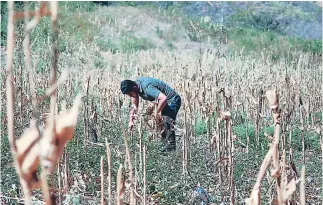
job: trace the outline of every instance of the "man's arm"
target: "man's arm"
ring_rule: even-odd
[[[139,98],[138,96],[136,97],[131,97],[132,104],[132,108],[130,112],[130,115],[129,124],[133,124],[134,114],[137,112],[139,103]]]
[[[161,92],[160,92],[157,99],[158,99],[157,113],[160,113],[165,106],[167,101],[167,96]]]
[[[165,106],[167,102],[167,96],[159,90],[153,86],[151,85],[149,86],[145,89],[147,95],[151,96],[152,97],[156,100],[158,101],[157,109],[157,113],[160,113]]]

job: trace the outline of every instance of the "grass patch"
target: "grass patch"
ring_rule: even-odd
[[[205,123],[206,122],[200,119],[199,118],[196,122],[196,126],[195,131],[196,135],[199,136],[207,133],[207,124]]]
[[[169,49],[170,50],[176,49],[176,46],[170,41],[165,41],[165,47]]]
[[[262,31],[258,29],[250,28],[235,27],[228,30],[228,36],[231,48],[235,50],[239,50],[244,47],[244,51],[248,54],[251,54],[255,56],[259,55],[259,53],[263,51],[269,53],[272,60],[279,60],[290,56],[291,52],[301,52],[310,53],[316,55],[322,55],[322,41],[318,40],[307,40],[299,38],[287,37],[272,31]]]
[[[246,134],[247,129],[248,129],[249,141],[250,145],[252,146],[256,145],[256,136],[255,129],[254,125],[247,125],[249,126],[243,125],[237,125],[233,126],[233,134],[235,135],[245,144],[247,143]],[[304,131],[304,137],[305,149],[308,150],[320,151],[320,143],[319,138],[316,133],[315,133],[311,131]],[[299,127],[301,126],[293,126],[292,135],[292,147],[298,151],[302,151],[302,131]],[[266,132],[269,136],[274,136],[274,127],[272,126],[267,126],[269,127],[264,127],[260,129],[259,136],[260,143],[265,150],[268,148],[268,144],[271,143],[271,140],[264,136]],[[286,141],[288,144],[289,134],[289,133],[286,133]],[[283,136],[281,132],[280,137]]]
[[[95,41],[95,42],[102,51],[111,51],[114,53],[119,52],[126,53],[130,53],[142,50],[146,50],[155,48],[155,46],[149,39],[143,38],[139,38],[135,36],[132,34],[125,34],[120,37],[120,39],[114,40],[110,39],[104,40],[106,39],[99,39]]]
[[[166,8],[166,12],[168,19],[182,25],[186,31],[191,41],[201,42],[205,42],[210,38],[213,45],[228,44],[230,48],[228,52],[234,52],[244,49],[245,53],[246,54],[256,58],[260,56],[259,53],[262,52],[270,53],[270,58],[275,61],[278,61],[284,58],[292,60],[290,54],[292,52],[303,52],[321,56],[322,54],[322,40],[309,40],[293,37],[284,36],[279,30],[272,30],[272,27],[275,27],[275,21],[267,15],[254,15],[250,10],[242,10],[235,13],[229,21],[234,22],[249,22],[242,28],[241,24],[231,23],[221,26],[210,22],[205,22],[203,19],[184,15],[181,9],[185,4],[179,4],[174,5],[172,4]],[[276,11],[282,8],[282,2],[275,6],[273,1],[271,8]],[[294,15],[303,17],[304,12],[303,12],[298,9]],[[295,7],[290,5],[289,5],[289,7]]]
[[[97,9],[97,5],[93,2],[89,1],[72,1],[68,2],[59,2],[59,9],[61,9],[65,12],[67,12],[67,11],[72,13],[75,12],[91,12]]]
[[[137,51],[142,50],[146,50],[150,49],[155,48],[155,46],[149,39],[143,38],[139,38],[135,36],[132,34],[127,34],[122,37],[120,43],[120,50],[123,52],[128,53]]]

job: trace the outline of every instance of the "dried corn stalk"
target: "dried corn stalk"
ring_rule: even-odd
[[[156,122],[158,134],[159,133],[164,129],[164,124],[162,116],[159,114],[154,113],[155,109],[155,106],[148,106],[145,111],[145,115],[152,116],[157,119],[153,120]],[[149,123],[152,120],[148,120]]]
[[[281,172],[284,172],[279,165],[279,156],[278,145],[279,141],[280,123],[280,111],[279,107],[278,94],[273,90],[268,90],[266,93],[267,100],[268,98],[269,105],[273,113],[274,122],[275,126],[274,136],[274,140],[271,147],[266,156],[262,164],[257,180],[250,197],[245,200],[247,205],[257,205],[261,203],[260,192],[261,181],[265,174],[267,169],[270,164],[271,155],[273,159],[272,164],[273,166],[271,170],[271,176],[275,177],[277,185],[278,205],[286,204],[288,200],[296,190],[296,182],[294,177],[290,182],[284,186],[281,182]],[[285,165],[283,163],[283,168]]]
[[[303,166],[302,169],[301,176],[300,191],[300,205],[304,205],[306,204],[305,201],[305,166]]]
[[[21,176],[25,182],[27,182],[29,190],[35,188],[40,188],[39,179],[37,176],[37,171],[41,161],[45,167],[50,168],[47,170],[51,173],[55,167],[57,162],[62,154],[65,144],[72,138],[76,124],[77,120],[78,110],[80,106],[81,102],[81,95],[76,97],[73,108],[67,111],[63,111],[57,116],[55,120],[56,128],[56,132],[52,133],[51,127],[53,123],[50,119],[48,122],[48,125],[43,133],[39,133],[39,129],[37,129],[36,122],[32,121],[29,128],[25,130],[21,137],[16,141],[17,153],[17,159],[18,165],[21,171]]]
[[[286,203],[287,201],[292,195],[296,190],[296,183],[294,177],[285,187],[282,183],[281,176],[281,172],[284,173],[284,168],[282,171],[279,165],[279,154],[278,145],[279,141],[280,125],[280,114],[279,103],[278,94],[273,90],[269,90],[266,92],[266,96],[268,100],[270,108],[272,109],[275,126],[274,135],[274,141],[272,146],[273,152],[273,167],[271,170],[271,175],[276,178],[277,189],[278,201],[278,205],[281,205]],[[282,166],[285,167],[285,164]]]
[[[125,182],[124,175],[123,166],[124,165],[120,164],[117,175],[117,185],[116,200],[116,204],[118,205],[122,205],[123,203],[123,201],[125,193]]]
[[[41,150],[39,143],[40,138],[41,134],[38,131],[35,120],[31,122],[30,127],[26,130],[24,132],[20,138],[16,141],[17,153],[17,159],[18,165],[21,171],[21,176],[25,182],[28,182],[28,188],[29,190],[33,188],[39,188],[39,179],[37,175],[38,168],[40,163],[40,159],[39,154]]]
[[[108,198],[109,196],[108,204],[111,205],[112,199],[111,183],[112,178],[111,177],[111,157],[110,142],[109,144],[106,138],[105,139],[106,148],[108,163]]]
[[[78,112],[81,105],[81,101],[82,95],[78,95],[74,101],[73,107],[69,110],[63,110],[59,115],[55,116],[55,121],[48,119],[45,130],[44,129],[43,137],[41,141],[41,155],[43,158],[42,163],[47,169],[51,174],[56,164],[63,152],[64,148],[66,144],[73,136],[75,128],[77,122]]]
[[[266,173],[266,171],[268,168],[269,167],[272,155],[272,149],[270,149],[267,153],[263,161],[258,175],[257,180],[254,186],[251,194],[249,198],[245,199],[245,203],[248,205],[259,205],[261,201],[260,189],[261,187],[261,182]]]

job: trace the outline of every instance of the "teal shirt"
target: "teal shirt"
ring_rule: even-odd
[[[175,90],[165,83],[155,78],[149,77],[138,77],[136,81],[140,89],[139,96],[145,100],[152,101],[156,101],[160,92],[161,92],[167,96],[167,104],[171,104],[176,96],[178,96],[178,95],[175,91]]]

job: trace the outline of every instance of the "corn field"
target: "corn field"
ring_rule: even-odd
[[[203,49],[196,53],[184,50],[166,51],[155,49],[126,53],[102,51],[94,43],[76,42],[64,52],[58,52],[62,39],[69,35],[58,25],[59,19],[57,2],[48,2],[42,5],[31,21],[28,12],[23,12],[23,36],[16,35],[15,23],[19,17],[13,7],[13,2],[8,2],[8,34],[6,52],[2,54],[1,73],[1,187],[0,197],[3,204],[96,204],[197,204],[192,193],[195,186],[203,186],[213,198],[211,204],[302,204],[323,204],[323,161],[322,112],[323,108],[322,61],[316,56],[302,52],[290,52],[291,58],[283,57],[277,62],[273,61],[265,50],[255,58],[245,55],[243,49],[226,56],[219,56],[217,50]],[[134,80],[140,76],[150,76],[160,79],[173,87],[181,96],[182,104],[176,126],[176,140],[178,144],[176,152],[164,156],[158,152],[160,125],[162,121],[153,111],[154,105],[140,99],[140,108],[135,118],[135,129],[130,133],[126,124],[131,106],[130,98],[120,93],[120,81],[127,78]],[[51,19],[47,38],[35,38],[31,43],[30,36],[34,29],[41,26],[41,18]],[[96,68],[94,60],[99,55],[104,58],[104,68]],[[14,190],[5,170],[9,170],[16,177],[9,177],[17,186]],[[45,62],[42,72],[38,68],[39,62]],[[201,134],[197,134],[201,123],[205,126]],[[44,45],[35,50],[34,44]]]

